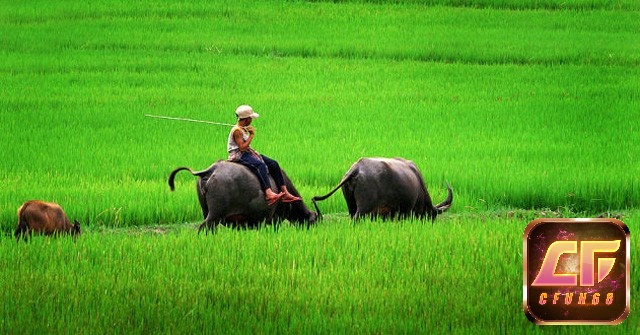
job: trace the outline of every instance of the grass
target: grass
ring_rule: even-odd
[[[0,299],[0,333],[99,332],[147,333],[154,332],[276,333],[343,332],[382,333],[415,332],[569,333],[593,330],[587,327],[536,327],[524,318],[521,305],[522,232],[529,221],[539,216],[590,217],[605,211],[623,214],[635,240],[640,183],[638,163],[639,71],[638,8],[637,1],[533,1],[435,0],[418,3],[413,1],[277,2],[125,2],[93,3],[28,1],[0,4],[0,116],[0,210]],[[350,223],[340,193],[319,204],[328,219],[308,231],[286,226],[279,230],[232,231],[224,229],[214,236],[197,235],[192,228],[202,217],[194,191],[194,177],[179,174],[172,194],[165,183],[169,172],[180,165],[201,169],[224,157],[228,128],[148,119],[143,114],[157,114],[232,123],[236,105],[251,103],[260,114],[254,148],[280,161],[306,200],[332,189],[354,161],[364,156],[401,156],[416,162],[436,203],[446,197],[445,180],[454,186],[454,206],[432,226],[415,221]],[[59,202],[72,219],[80,219],[86,232],[79,240],[34,238],[33,242],[16,244],[12,237],[18,205],[31,198]],[[639,327],[633,313],[621,326],[596,328],[602,333],[630,331]],[[632,298],[638,290],[637,272],[632,268]]]
[[[309,230],[299,229],[285,225],[278,232],[268,229],[241,231],[222,229],[214,236],[196,235],[193,226],[160,226],[153,228],[92,230],[74,243],[69,239],[34,238],[29,244],[0,239],[1,263],[0,279],[10,290],[0,290],[4,306],[0,330],[5,333],[27,326],[26,332],[83,332],[89,329],[107,329],[114,332],[152,333],[161,332],[181,333],[202,332],[227,333],[354,332],[369,333],[424,332],[435,329],[455,333],[481,332],[562,333],[564,328],[535,326],[526,319],[521,308],[522,233],[529,219],[539,213],[522,212],[510,218],[504,215],[465,216],[446,214],[434,226],[411,220],[394,223],[364,222],[354,225],[339,216],[330,216],[323,224]],[[638,328],[634,314],[618,327],[602,327],[597,330],[606,333],[617,333]],[[628,213],[628,224],[635,226],[636,214]],[[571,331],[587,331],[590,327],[571,327]],[[632,310],[637,309],[637,300],[632,299]],[[634,280],[633,297],[638,288]],[[633,248],[631,258],[638,256]]]
[[[0,193],[0,200],[9,209],[32,197],[59,201],[73,216],[91,224],[99,222],[98,213],[118,210],[126,219],[119,222],[107,220],[107,225],[165,223],[199,218],[191,176],[179,176],[176,195],[169,192],[165,180],[172,169],[185,165],[200,169],[225,156],[226,128],[142,118],[147,113],[234,122],[222,105],[234,108],[223,90],[211,90],[187,79],[201,71],[217,78],[216,67],[241,74],[244,68],[253,69],[233,80],[241,92],[246,92],[264,117],[257,121],[256,149],[281,161],[307,199],[330,190],[357,159],[363,156],[400,156],[417,161],[435,198],[443,198],[444,180],[449,180],[456,190],[458,209],[483,205],[529,208],[570,206],[594,212],[630,207],[638,203],[638,168],[635,160],[638,138],[635,123],[626,121],[638,115],[635,86],[625,67],[484,65],[399,62],[385,60],[283,59],[249,56],[214,56],[215,67],[203,62],[202,70],[179,73],[168,79],[172,72],[155,72],[139,77],[141,83],[135,88],[118,73],[90,76],[81,73],[66,75],[50,83],[31,82],[26,75],[10,79],[11,86],[30,82],[47,97],[36,95],[21,97],[19,103],[7,105],[8,121],[3,126],[4,159],[1,164],[7,191]],[[83,77],[83,84],[67,86],[67,93],[52,96],[43,87]],[[327,203],[330,212],[347,211],[340,197]],[[161,98],[157,84],[170,81],[169,94]],[[3,223],[14,221],[15,210],[2,211]],[[38,131],[16,131],[30,126]],[[197,103],[193,96],[207,96]],[[20,108],[41,103],[39,108]],[[81,205],[74,199],[88,199]]]

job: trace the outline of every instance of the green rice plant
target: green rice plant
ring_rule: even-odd
[[[0,296],[4,302],[1,312],[0,331],[4,333],[67,332],[183,333],[202,332],[228,333],[353,332],[372,333],[445,331],[450,333],[487,332],[532,333],[547,332],[576,333],[594,329],[586,326],[565,328],[535,326],[526,319],[522,310],[522,234],[533,213],[525,212],[514,215],[487,213],[480,215],[444,214],[434,225],[413,220],[394,222],[364,221],[354,224],[344,217],[336,217],[308,230],[284,225],[276,232],[272,229],[237,231],[223,228],[207,236],[195,232],[193,225],[159,226],[135,229],[89,229],[74,243],[72,239],[35,237],[28,243],[16,243],[12,239],[0,238]],[[632,332],[639,326],[633,312],[624,323],[615,327],[599,327],[598,331],[604,333]],[[631,229],[633,241],[637,236],[637,212],[628,212],[625,220]],[[638,293],[637,271],[632,267],[631,297]],[[632,311],[637,308],[637,300],[632,298]],[[633,260],[637,249],[631,249]]]

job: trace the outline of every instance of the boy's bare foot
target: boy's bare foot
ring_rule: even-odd
[[[282,202],[285,203],[290,203],[303,200],[301,198],[293,195],[289,193],[285,193],[283,197],[282,198]]]
[[[271,206],[278,202],[284,195],[284,193],[277,193],[277,194],[274,192],[267,192],[265,196],[265,200],[267,201],[268,206]]]

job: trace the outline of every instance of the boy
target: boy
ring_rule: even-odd
[[[259,114],[255,113],[251,106],[245,105],[241,105],[236,109],[237,123],[231,130],[228,139],[228,145],[229,161],[237,162],[248,167],[251,171],[257,175],[261,186],[265,193],[265,199],[270,207],[279,201],[286,203],[300,201],[301,198],[293,195],[288,191],[284,181],[283,175],[278,162],[264,155],[262,155],[249,146],[255,135],[255,129],[251,126],[252,120],[259,117]],[[281,193],[276,193],[270,188],[269,173],[273,177]]]

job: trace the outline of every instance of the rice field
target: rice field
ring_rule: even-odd
[[[2,302],[0,333],[114,332],[119,333],[336,333],[470,333],[590,332],[593,327],[536,327],[522,313],[522,233],[527,223],[538,216],[591,217],[605,212],[623,216],[635,242],[640,194],[639,136],[640,6],[636,1],[474,0],[434,0],[430,1],[226,2],[115,1],[102,3],[27,1],[0,4],[0,149],[0,284]],[[195,177],[178,175],[176,192],[170,192],[166,182],[170,172],[180,165],[202,170],[226,155],[227,127],[144,118],[148,114],[235,123],[233,112],[238,104],[251,104],[259,114],[254,148],[280,162],[306,200],[332,189],[355,160],[368,156],[403,157],[416,162],[436,203],[446,196],[445,181],[451,182],[455,195],[453,207],[433,224],[407,220],[399,222],[350,222],[340,193],[320,204],[326,219],[308,231],[285,224],[276,232],[270,227],[249,231],[220,230],[216,235],[197,235],[193,228],[202,219],[195,193]],[[12,237],[18,206],[30,198],[56,202],[83,224],[84,234],[78,240],[38,238],[17,245]],[[596,328],[601,333],[634,332],[638,276],[632,264],[632,313],[621,326]]]
[[[593,331],[595,327],[541,327],[528,322],[522,311],[522,231],[528,219],[493,216],[473,216],[446,215],[433,226],[410,220],[393,223],[369,222],[353,225],[337,218],[310,230],[284,226],[278,232],[268,229],[241,231],[222,229],[214,236],[197,235],[191,226],[120,230],[94,230],[77,240],[35,238],[28,244],[2,238],[0,245],[2,270],[0,274],[4,289],[0,291],[3,307],[0,328],[3,332],[54,333],[105,331],[111,333],[188,333],[201,332],[224,333],[325,333],[329,332],[370,333],[512,333],[573,333]],[[636,314],[637,302],[632,292],[632,313],[625,322],[615,327],[596,327],[599,333],[634,333],[638,326]],[[633,280],[633,292],[638,292],[637,280]],[[632,279],[639,274],[633,266]]]

